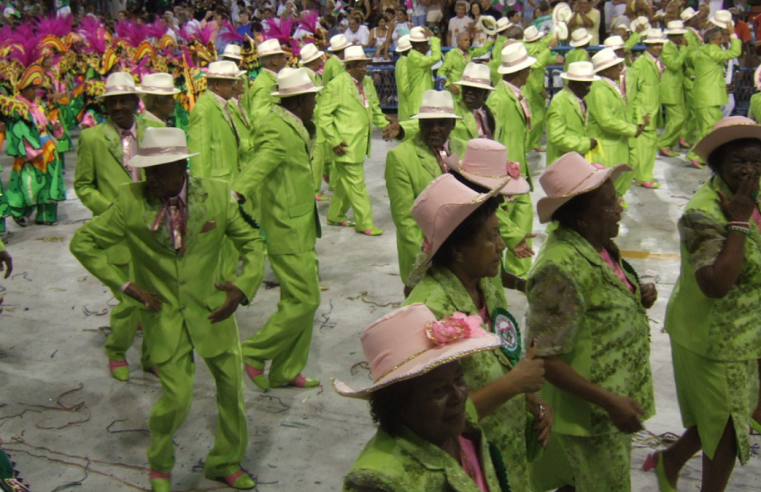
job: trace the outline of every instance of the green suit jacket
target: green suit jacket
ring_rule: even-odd
[[[578,99],[566,86],[552,98],[548,110],[546,123],[547,127],[547,162],[549,166],[563,155],[569,152],[578,152],[583,156],[591,149],[590,138],[586,136],[586,118]]]
[[[649,54],[643,53],[634,63],[627,73],[626,77],[627,97],[629,108],[630,118],[638,124],[644,123],[643,116],[649,113],[650,125],[645,127],[646,130],[657,130],[661,108],[660,95],[661,75],[655,62]]]
[[[750,102],[750,106],[748,114],[748,117],[752,119],[758,123],[761,119],[761,93],[756,93],[751,96]]]
[[[343,62],[336,56],[334,55],[327,58],[323,69],[322,78],[322,85],[325,86],[337,76],[346,71]]]
[[[75,168],[74,189],[78,199],[96,216],[103,214],[116,200],[122,184],[132,182],[132,177],[123,165],[123,151],[120,137],[116,126],[108,120],[94,127],[82,130],[77,149],[77,164]],[[130,254],[126,245],[122,244],[110,249],[108,254],[112,264],[125,265],[130,262]],[[136,130],[139,147],[146,128],[164,126],[160,123],[136,117]]]
[[[481,47],[468,49],[468,53],[463,53],[459,48],[455,47],[446,53],[444,57],[444,61],[437,71],[437,75],[446,78],[445,86],[448,86],[455,82],[459,82],[461,79],[467,64],[471,61],[473,57],[478,57],[484,55],[491,49],[493,42],[489,41]]]
[[[355,82],[348,71],[340,74],[328,84],[324,93],[321,97],[321,106],[318,117],[319,125],[331,149],[344,142],[348,144],[345,155],[341,156],[332,152],[332,158],[334,162],[357,163],[364,162],[365,156],[369,156],[371,151],[372,127],[384,128],[389,124],[379,106],[379,101],[372,79],[365,76],[362,82],[363,88],[369,106],[365,108]]]
[[[574,48],[568,52],[565,58],[564,71],[567,72],[569,64],[574,62],[585,61],[591,61],[588,52],[583,48]]]
[[[390,202],[392,218],[396,227],[396,235],[399,265],[402,281],[406,284],[423,242],[423,234],[410,213],[415,200],[434,179],[442,175],[442,170],[433,152],[425,143],[421,135],[418,134],[388,152],[386,159],[385,179]],[[467,142],[449,136],[450,153],[462,156]]]
[[[719,46],[711,44],[703,44],[698,51],[691,52],[695,73],[694,96],[693,107],[698,108],[724,105],[728,103],[724,67],[726,61],[739,57],[743,46],[738,38],[733,38],[729,49],[725,50]]]
[[[663,63],[667,68],[662,75],[660,95],[662,104],[675,105],[684,105],[684,63],[689,50],[685,47],[680,47],[670,41],[664,44],[663,51],[660,58]]]
[[[257,121],[265,116],[272,105],[278,102],[277,98],[270,95],[273,91],[273,87],[277,85],[277,76],[268,70],[262,69],[256,78],[250,91],[247,91],[242,97],[242,107],[252,121]]]
[[[205,358],[217,356],[239,341],[238,329],[234,316],[213,325],[207,318],[211,312],[222,306],[227,296],[213,284],[226,281],[220,273],[221,257],[219,253],[226,237],[233,241],[243,258],[242,273],[232,281],[244,294],[248,301],[252,300],[263,278],[264,242],[260,232],[247,223],[240,214],[238,205],[230,195],[229,185],[223,181],[189,177],[187,191],[187,233],[185,237],[186,251],[181,257],[174,248],[164,224],[155,232],[150,229],[162,205],[156,201],[147,201],[145,182],[130,183],[122,186],[116,203],[104,213],[86,224],[75,233],[69,248],[84,267],[114,291],[130,280],[143,288],[156,293],[163,304],[158,312],[143,310],[141,314],[150,359],[157,364],[167,361],[176,350],[184,326],[187,330],[198,355]],[[135,278],[127,278],[121,270],[108,263],[105,250],[125,240],[132,254]]]
[[[637,126],[627,119],[627,109],[625,100],[621,93],[605,79],[593,82],[589,94],[584,98],[587,105],[587,137],[596,139],[603,150],[603,158],[601,163],[608,167],[619,164],[629,162],[629,138],[635,137]]]
[[[692,54],[694,51],[699,50],[703,43],[703,37],[699,31],[691,27],[686,27],[687,32],[684,36],[688,43],[687,50],[688,52],[685,60],[684,79],[684,89],[688,91],[693,90],[695,77],[694,64]]]
[[[495,133],[494,139],[507,147],[509,160],[520,163],[521,173],[529,182],[533,188],[533,184],[527,163],[526,154],[526,142],[530,120],[528,119],[518,98],[505,81],[501,81],[485,102],[496,119],[502,123],[499,132]]]
[[[233,183],[232,189],[249,200],[258,200],[256,220],[266,235],[269,254],[295,254],[313,250],[320,233],[320,225],[311,184],[313,179],[311,165],[310,138],[304,125],[279,105],[274,105],[271,112],[260,122],[255,135],[255,144],[257,151],[250,165],[246,167]]]
[[[207,91],[204,95],[199,98],[190,115],[190,124],[188,134],[188,148],[191,153],[199,153],[199,155],[190,158],[190,170],[193,175],[199,177],[209,177],[226,180],[229,184],[240,173],[239,152],[239,136],[231,118],[227,113],[223,105],[211,91]]]
[[[478,126],[473,112],[466,105],[461,99],[455,103],[456,115],[463,117],[459,120],[456,120],[456,124],[450,136],[466,142],[472,139],[480,138],[478,131]],[[498,134],[501,128],[500,122],[493,116],[488,106],[484,104],[484,108],[487,114],[487,120],[491,127],[493,136]]]
[[[487,64],[490,69],[492,85],[496,87],[496,86],[502,78],[502,74],[497,71],[501,64],[501,53],[507,39],[505,36],[499,35],[494,42],[491,56],[491,60]]]
[[[409,120],[412,115],[408,107],[410,95],[409,94],[410,90],[408,76],[408,61],[406,56],[400,56],[395,67],[395,79],[397,91],[397,99],[398,103],[397,116],[399,121],[401,122]]]
[[[249,118],[243,111],[239,103],[232,98],[228,101],[227,106],[240,141],[239,150],[239,164],[240,168],[244,168],[251,160],[253,153],[253,128]]]
[[[409,90],[409,97],[407,104],[411,115],[418,114],[422,100],[422,96],[425,91],[434,89],[434,82],[431,70],[432,67],[441,60],[441,53],[440,40],[436,37],[430,39],[431,55],[425,55],[414,49],[410,50],[407,56],[408,62],[407,62]]]

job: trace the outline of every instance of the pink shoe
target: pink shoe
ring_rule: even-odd
[[[265,375],[264,366],[260,369],[256,368],[249,364],[245,364],[245,368],[248,375],[251,380],[255,384],[261,389],[265,391],[269,390],[269,383],[267,378]]]
[[[129,380],[129,365],[126,360],[122,361],[116,361],[109,358],[109,368],[112,376],[116,379],[120,381],[125,381]]]
[[[682,139],[679,139],[678,141],[679,145],[685,148],[691,148],[694,146]]]
[[[705,169],[705,165],[693,159],[690,159],[691,164],[698,169]]]
[[[287,384],[294,387],[302,388],[306,388],[319,386],[320,382],[315,379],[306,377],[302,374],[299,374],[296,378]]]
[[[239,490],[248,490],[256,488],[256,482],[245,472],[239,469],[236,473],[223,477],[214,478],[215,480],[224,483],[229,487]]]

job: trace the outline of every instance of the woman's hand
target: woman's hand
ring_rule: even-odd
[[[640,431],[644,428],[639,418],[647,412],[635,401],[631,398],[619,395],[611,395],[610,399],[604,407],[616,428],[625,433],[630,434]]]
[[[539,432],[538,441],[546,450],[551,430],[553,421],[553,411],[550,405],[542,401],[538,395],[534,394],[527,394],[526,399],[528,410],[533,416],[535,421],[534,429]]]
[[[740,184],[736,192],[731,201],[727,199],[726,195],[719,189],[720,204],[723,214],[731,221],[744,222],[748,222],[754,210],[757,206],[756,199],[759,188],[759,180],[757,175],[748,173],[744,175]]]
[[[512,251],[518,258],[529,258],[535,255],[535,253],[531,246],[528,245],[527,240],[528,239],[534,238],[538,235],[532,233],[528,233],[521,241]]]
[[[537,356],[536,342],[532,340],[532,343],[524,358],[522,358],[508,374],[513,378],[522,393],[535,393],[540,390],[544,382],[544,360]]]
[[[642,304],[646,309],[650,309],[656,301],[658,296],[657,289],[654,283],[648,283],[641,286],[641,300]]]

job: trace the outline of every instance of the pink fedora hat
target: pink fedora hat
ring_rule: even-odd
[[[509,161],[507,155],[507,148],[501,144],[492,140],[478,138],[469,141],[462,159],[458,159],[457,154],[453,154],[444,161],[449,169],[463,176],[469,181],[489,189],[493,189],[503,184],[506,180],[510,180],[499,192],[504,195],[515,195],[526,194],[531,190],[527,181],[521,177],[519,163]]]
[[[439,321],[425,304],[416,303],[394,311],[367,327],[360,336],[363,349],[374,383],[370,387],[358,391],[336,379],[332,380],[335,391],[343,396],[367,400],[372,392],[389,385],[425,374],[439,366],[476,353],[495,349],[501,345],[498,337],[485,331],[481,326],[483,322],[479,315],[470,316],[457,312],[450,316]]]
[[[540,199],[537,204],[537,210],[541,223],[546,223],[550,221],[554,212],[574,197],[594,190],[601,186],[607,179],[615,180],[620,174],[626,171],[632,171],[631,167],[625,164],[620,164],[607,169],[603,165],[590,163],[579,154],[575,152],[570,152],[558,159],[543,172],[539,180],[541,185],[547,196]]]
[[[740,116],[731,116],[720,120],[719,122],[715,124],[711,132],[698,142],[693,151],[704,160],[707,160],[709,155],[717,148],[726,143],[736,140],[748,138],[755,138],[761,140],[761,126],[754,121],[748,118]]]

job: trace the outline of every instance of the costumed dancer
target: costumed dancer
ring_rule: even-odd
[[[114,204],[122,184],[143,180],[140,169],[131,168],[127,162],[139,151],[139,144],[147,128],[162,125],[151,120],[135,117],[139,100],[133,77],[126,72],[115,72],[107,79],[103,95],[99,97],[107,112],[108,118],[105,122],[82,131],[78,140],[77,159],[73,188],[81,203],[91,211],[94,217],[100,216]],[[140,306],[118,289],[113,290],[115,298],[120,302],[112,308],[110,316],[111,334],[106,341],[105,348],[112,376],[121,382],[129,379],[129,367],[125,354],[132,345],[140,320]],[[124,277],[132,275],[132,258],[127,244],[123,242],[107,249],[109,268],[118,269]],[[143,346],[142,361],[144,371],[152,371],[152,366],[148,360],[148,351]]]
[[[118,57],[112,46],[112,37],[106,30],[104,24],[92,16],[85,16],[80,23],[78,32],[85,42],[82,46],[84,52],[82,56],[86,66],[83,82],[71,93],[73,97],[82,98],[81,102],[76,105],[81,108],[77,116],[81,129],[93,127],[105,121],[107,117],[106,111],[100,102],[100,96],[104,94],[106,78],[113,72],[121,70]]]
[[[665,43],[660,58],[666,68],[662,77],[660,94],[661,102],[665,108],[666,118],[665,127],[658,140],[658,148],[661,155],[667,157],[676,157],[680,154],[672,149],[677,145],[685,122],[688,116],[685,107],[684,82],[685,60],[689,51],[688,42],[684,36],[688,32],[684,28],[682,21],[670,21],[665,32],[670,42]]]
[[[548,94],[545,87],[546,67],[551,64],[561,64],[565,61],[563,57],[552,53],[551,49],[557,46],[558,42],[557,34],[546,36],[534,26],[529,26],[524,33],[524,45],[529,55],[536,58],[537,62],[532,66],[532,70],[526,85],[522,88],[522,92],[528,101],[532,117],[532,127],[527,138],[526,148],[538,152],[542,151],[541,146],[541,141],[545,128]]]
[[[684,36],[687,42],[687,49],[689,53],[685,60],[684,71],[685,113],[689,115],[686,119],[680,138],[679,143],[683,148],[690,148],[696,143],[697,129],[697,120],[694,116],[694,97],[693,92],[695,81],[695,73],[694,62],[692,52],[701,49],[704,43],[703,36],[701,29],[702,20],[700,14],[691,7],[688,7],[679,15],[684,24],[687,32]]]
[[[503,78],[488,97],[486,103],[495,119],[503,122],[500,131],[494,135],[494,139],[507,147],[509,161],[520,163],[520,175],[527,180],[533,190],[533,184],[526,156],[526,136],[532,127],[530,110],[526,99],[521,93],[521,89],[527,82],[536,59],[528,55],[526,48],[521,42],[507,45],[502,51],[501,56],[502,63],[498,70]],[[505,271],[521,277],[530,269],[533,252],[531,246],[534,218],[533,205],[529,194],[516,196],[508,205],[510,220],[523,235],[523,239],[513,250],[517,248],[525,252],[527,256],[509,255],[505,256]]]
[[[286,66],[286,52],[282,50],[280,43],[277,39],[268,39],[260,44],[257,48],[259,61],[262,69],[254,81],[251,91],[243,95],[242,106],[252,121],[258,121],[266,116],[277,99],[271,96],[272,88],[277,82],[277,74]]]
[[[420,112],[422,96],[425,91],[434,89],[434,78],[431,70],[433,66],[441,61],[441,54],[440,39],[434,35],[427,27],[416,27],[411,30],[410,37],[412,48],[407,56],[407,72],[409,92],[409,98],[404,103],[411,114],[416,114]]]
[[[144,75],[141,79],[141,85],[138,91],[145,109],[140,117],[150,120],[158,124],[155,126],[169,126],[170,119],[174,116],[175,112],[176,100],[175,96],[179,94],[181,90],[175,88],[173,77],[167,73],[155,73]]]
[[[564,71],[568,72],[568,66],[572,63],[580,61],[590,61],[590,57],[587,51],[593,36],[587,32],[585,28],[578,28],[571,35],[571,40],[568,44],[575,49],[569,51],[565,57]]]
[[[316,143],[311,153],[312,157],[312,168],[315,198],[318,201],[326,201],[330,199],[322,193],[322,187],[326,156],[332,153],[324,143],[325,139],[321,134],[321,129],[317,125],[316,132],[317,130],[316,142],[322,142],[319,144]],[[303,67],[307,72],[312,83],[316,86],[322,87],[322,71],[324,63],[324,52],[319,50],[315,44],[311,43],[302,47],[299,54],[299,65]],[[316,93],[317,101],[319,105],[319,93]]]
[[[238,489],[253,489],[257,483],[239,467],[245,455],[248,440],[239,331],[233,314],[240,304],[248,305],[253,299],[263,277],[264,241],[260,231],[244,220],[227,184],[223,181],[188,176],[188,153],[185,132],[175,128],[149,128],[146,132],[137,155],[128,162],[132,169],[145,169],[146,181],[123,184],[114,205],[78,230],[71,241],[70,251],[87,269],[114,291],[122,291],[143,305],[144,334],[151,358],[157,365],[163,392],[151,413],[148,424],[152,441],[147,451],[153,492],[170,492],[171,473],[175,463],[173,437],[186,417],[193,399],[194,355],[203,359],[215,380],[218,413],[215,442],[205,460],[205,477]],[[233,242],[244,259],[241,275],[230,282],[221,275],[221,250],[225,241]],[[108,248],[125,243],[131,254],[134,268],[130,275],[109,263]]]
[[[325,93],[321,98],[319,124],[333,153],[332,182],[335,190],[328,211],[327,220],[329,225],[352,227],[359,233],[370,236],[379,236],[384,232],[374,224],[370,200],[365,181],[364,165],[365,157],[370,155],[373,126],[383,130],[384,139],[392,139],[400,133],[400,127],[396,120],[384,115],[380,109],[378,97],[372,79],[366,76],[368,60],[361,46],[351,46],[345,49],[344,60],[346,71],[335,78],[327,85]],[[356,222],[350,222],[346,215],[349,208],[353,209]]]
[[[490,59],[487,63],[490,69],[492,84],[496,86],[501,79],[501,74],[497,71],[501,64],[501,60],[499,55],[504,47],[505,47],[508,40],[507,33],[506,34],[507,29],[513,25],[505,16],[496,21],[494,32],[495,37]],[[492,16],[481,16],[481,19],[488,19]],[[484,21],[481,21],[481,25],[484,25]],[[487,30],[487,36],[490,31]]]
[[[399,55],[395,65],[395,83],[397,94],[397,117],[400,122],[404,122],[410,119],[411,115],[407,106],[410,91],[408,75],[408,61],[407,57],[412,47],[410,40],[409,35],[404,35],[399,38],[395,52]]]
[[[748,113],[748,117],[753,120],[757,122],[761,119],[761,65],[755,70],[753,80],[754,86],[757,92],[751,96],[749,109]]]
[[[316,240],[321,234],[320,224],[311,184],[313,180],[311,165],[312,142],[316,129],[312,120],[316,103],[316,94],[323,88],[312,83],[306,68],[284,68],[278,75],[276,92],[271,93],[280,100],[257,125],[254,138],[257,151],[250,162],[232,184],[241,201],[259,201],[257,221],[267,238],[268,260],[280,285],[280,298],[277,310],[256,333],[241,345],[247,375],[263,390],[285,386],[316,387],[320,382],[301,374],[307,363],[314,324],[314,315],[321,302],[317,255],[315,249]],[[264,375],[266,361],[271,361],[268,374]]]
[[[445,77],[444,87],[452,93],[456,104],[461,99],[460,90],[454,83],[460,81],[466,66],[471,62],[473,58],[479,57],[489,52],[494,43],[490,38],[483,46],[475,48],[470,48],[472,39],[470,32],[464,31],[457,35],[457,45],[444,56],[444,61],[437,71],[437,76]]]

